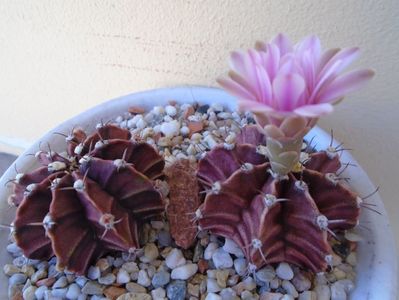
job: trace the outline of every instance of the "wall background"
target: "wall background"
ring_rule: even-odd
[[[282,1],[184,0],[162,1],[147,0],[123,1],[0,1],[0,149],[19,151],[58,123],[102,101],[136,91],[158,87],[185,84],[215,85],[215,78],[227,71],[227,58],[230,50],[251,47],[256,40],[268,39],[280,32],[285,32],[295,41],[311,33],[319,35],[325,47],[350,46],[358,45],[364,51],[356,65],[375,68],[377,76],[365,89],[349,97],[337,107],[336,113],[322,119],[320,126],[327,130],[334,129],[335,136],[348,147],[354,149],[354,155],[377,185],[381,186],[381,192],[399,243],[399,201],[398,197],[399,141],[399,91],[399,2],[395,0],[309,1],[302,0]]]

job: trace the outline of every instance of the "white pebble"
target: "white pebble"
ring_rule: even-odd
[[[213,253],[212,258],[214,264],[216,268],[220,269],[225,268],[231,268],[233,265],[233,261],[229,253],[228,253],[221,248],[219,248]]]
[[[26,300],[35,300],[36,296],[35,298],[35,292],[37,289],[38,288],[34,286],[30,286],[26,288],[23,293],[23,299]]]
[[[190,129],[186,126],[182,126],[184,127],[181,127],[180,131],[181,135],[186,136],[190,133]]]
[[[207,278],[207,291],[210,293],[216,293],[220,291],[221,291],[222,288],[218,285],[216,279],[211,278]]]
[[[147,263],[153,261],[158,257],[159,253],[157,246],[153,243],[148,243],[144,248],[144,256],[142,256],[140,257],[140,261]]]
[[[161,125],[157,124],[159,125],[155,125],[153,128],[154,133],[160,133],[161,131]]]
[[[48,290],[47,286],[43,285],[43,286],[38,287],[35,292],[35,295],[38,300],[40,300],[44,298],[44,295],[47,290],[48,292]]]
[[[68,282],[66,277],[65,276],[61,276],[53,285],[52,287],[53,289],[58,288],[63,288],[67,286]]]
[[[234,260],[234,268],[237,274],[241,276],[245,275],[247,271],[247,263],[246,259],[242,258],[238,258]]]
[[[188,155],[195,155],[197,152],[194,146],[192,145],[194,144],[190,144],[186,151]]]
[[[68,288],[68,290],[66,294],[66,298],[69,299],[77,299],[79,296],[81,292],[81,288],[76,283],[72,283]]]
[[[346,262],[352,266],[356,266],[357,262],[356,252],[351,252],[346,258]]]
[[[222,298],[222,300],[238,300],[241,298],[237,297],[237,296],[235,291],[231,288],[223,288],[219,294]]]
[[[206,300],[222,300],[222,297],[214,293],[208,293],[205,299]]]
[[[151,295],[154,300],[163,300],[165,298],[166,294],[165,290],[162,288],[160,287],[151,291]]]
[[[210,107],[215,111],[218,112],[222,112],[224,109],[222,104],[218,103],[214,102],[216,103],[212,103]]]
[[[98,266],[90,266],[88,270],[87,277],[92,280],[95,280],[99,278],[101,274],[100,270]]]
[[[151,280],[148,275],[148,273],[144,270],[140,270],[138,274],[138,276],[137,283],[145,287],[149,287],[151,284]]]
[[[287,293],[291,295],[295,298],[298,297],[298,293],[295,288],[293,284],[289,281],[288,280],[284,280],[282,283],[282,287],[286,290]]]
[[[279,264],[276,270],[277,276],[282,279],[286,280],[290,280],[293,278],[294,274],[292,269],[289,265],[288,263],[283,262]]]
[[[223,250],[231,254],[233,254],[238,257],[244,257],[244,253],[242,251],[239,247],[233,240],[227,238],[225,239],[225,243],[223,246]]]
[[[298,300],[317,300],[317,294],[315,292],[311,291],[306,291],[302,292],[299,296]]]
[[[326,285],[317,285],[314,290],[316,292],[317,298],[319,300],[330,300],[331,293],[330,292],[330,288]]]
[[[195,274],[198,270],[198,265],[194,264],[187,264],[176,268],[172,270],[171,277],[173,279],[187,280],[189,278]]]
[[[179,134],[180,128],[180,123],[176,120],[172,120],[174,121],[166,122],[162,123],[161,128],[161,132],[167,137],[171,137],[176,136]]]
[[[344,288],[342,285],[335,283],[331,285],[331,300],[346,300],[347,298],[347,296]]]
[[[204,138],[204,142],[207,144],[210,149],[214,149],[217,145],[218,147],[218,143],[210,133],[209,135],[208,135]]]
[[[168,255],[165,260],[165,262],[168,268],[173,269],[174,269],[177,267],[184,265],[186,262],[186,260],[183,255],[180,249],[173,248]]]
[[[147,125],[146,121],[143,119],[139,119],[136,124],[136,127],[140,129],[144,129]]]
[[[60,298],[62,298],[62,299],[66,297],[67,289],[68,288],[60,288],[56,289],[53,289],[51,292],[52,296]]]
[[[210,243],[209,243],[204,252],[204,257],[206,260],[210,260],[211,259],[213,254],[219,247],[217,243],[213,242],[212,242]]]
[[[118,271],[116,280],[118,284],[122,284],[126,283],[130,281],[130,276],[128,272],[124,269],[119,269],[119,271]]]
[[[156,115],[163,115],[165,112],[164,108],[161,106],[154,106],[154,109],[153,107],[152,112]]]
[[[168,115],[172,117],[176,115],[177,113],[177,111],[175,107],[170,105],[169,105],[165,107],[165,111]]]

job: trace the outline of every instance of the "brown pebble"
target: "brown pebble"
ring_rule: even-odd
[[[170,105],[175,106],[177,103],[177,101],[173,100],[169,100],[168,103]]]
[[[45,278],[37,281],[36,284],[39,287],[44,285],[48,287],[52,286],[56,280],[56,278],[52,277],[48,278]]]
[[[208,267],[208,262],[206,260],[202,259],[200,259],[197,264],[198,264],[198,268],[200,273],[204,274],[207,271]]]
[[[13,295],[11,299],[14,300],[24,300],[23,297],[23,296],[22,292],[17,292],[17,293]]]
[[[141,107],[136,106],[132,106],[128,108],[128,112],[132,114],[143,114],[145,111],[145,109]]]
[[[103,292],[106,297],[113,300],[117,299],[118,297],[127,292],[126,289],[114,286],[109,286],[111,287],[106,288]]]
[[[190,116],[194,114],[195,112],[194,108],[191,106],[190,106],[185,110],[184,114],[184,118],[186,119]]]
[[[190,130],[190,134],[191,134],[202,131],[203,129],[203,122],[188,122],[188,127]]]

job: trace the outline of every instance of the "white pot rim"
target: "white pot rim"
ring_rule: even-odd
[[[110,120],[127,111],[128,107],[136,105],[149,108],[155,105],[165,105],[170,99],[182,103],[197,102],[207,104],[218,102],[232,109],[236,109],[235,99],[219,89],[199,86],[179,86],[177,87],[156,89],[127,95],[102,103],[62,123],[47,133],[24,152],[9,168],[0,179],[0,224],[9,224],[12,220],[15,211],[9,209],[6,199],[12,188],[3,188],[8,180],[15,177],[15,167],[20,172],[25,172],[33,167],[36,163],[34,157],[25,155],[38,152],[40,142],[45,146],[49,141],[53,151],[63,151],[65,144],[63,138],[54,134],[54,132],[68,133],[75,125],[79,125],[90,132],[98,122]],[[397,260],[394,237],[389,223],[388,216],[378,192],[367,200],[375,204],[382,216],[363,209],[360,223],[365,223],[370,231],[362,231],[366,234],[364,240],[359,242],[356,287],[350,298],[355,300],[374,299],[395,300],[397,291]],[[361,195],[365,195],[376,189],[367,175],[351,155],[345,151],[342,156],[342,160],[356,164],[357,168],[348,168],[345,172],[351,179],[350,185]],[[316,127],[307,135],[310,137],[315,136],[318,149],[325,149],[330,144],[330,136],[320,128]],[[0,236],[3,246],[0,250],[0,261],[3,265],[10,262],[11,258],[5,248],[8,232],[1,230]],[[6,299],[8,281],[6,276],[0,271],[0,299]],[[334,145],[339,144],[334,140]]]

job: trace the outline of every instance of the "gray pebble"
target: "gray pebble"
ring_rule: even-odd
[[[87,277],[92,280],[94,280],[98,279],[101,275],[100,268],[97,266],[90,266],[87,273]]]
[[[87,278],[83,276],[80,276],[75,279],[75,283],[77,283],[81,288],[85,285],[88,280]]]
[[[4,264],[3,270],[5,274],[5,275],[10,276],[14,274],[22,272],[20,271],[22,270],[18,267],[12,264],[6,264],[5,266]]]
[[[220,269],[221,268],[231,268],[233,265],[233,261],[229,253],[228,253],[221,248],[218,248],[212,255],[212,260],[216,268]]]
[[[58,289],[53,289],[51,293],[52,295],[52,296],[60,298],[65,298],[66,295],[68,290],[67,288],[56,288]]]
[[[278,277],[284,280],[291,280],[294,276],[293,270],[292,269],[288,263],[283,262],[279,264],[276,270],[276,273]]]
[[[140,270],[138,274],[138,276],[137,283],[145,287],[147,287],[151,285],[151,281],[146,271],[144,270]]]
[[[109,285],[113,284],[115,282],[116,278],[116,277],[113,273],[109,273],[104,276],[99,278],[98,281],[100,284]]]
[[[119,284],[124,284],[130,281],[130,276],[128,272],[124,269],[119,269],[118,274],[117,272],[116,282]]]
[[[18,273],[14,274],[9,278],[9,284],[10,286],[14,286],[18,285],[23,284],[26,282],[27,278],[28,277],[24,274]]]
[[[256,272],[256,278],[261,281],[264,282],[269,282],[275,278],[276,274],[276,273],[273,267],[269,266],[267,266],[263,268]]]
[[[172,240],[169,232],[165,230],[161,230],[158,234],[158,242],[161,247],[167,247],[171,245],[172,244]]]
[[[169,283],[170,279],[170,274],[167,272],[163,270],[162,271],[155,273],[152,279],[152,285],[155,287],[153,288],[163,287]]]
[[[130,282],[126,284],[126,288],[128,292],[135,293],[145,293],[147,292],[146,288],[138,284],[133,282]]]
[[[93,281],[89,281],[83,286],[82,291],[82,293],[89,295],[101,295],[103,292],[103,287],[97,283]]]
[[[166,291],[167,291],[167,296],[169,299],[180,300],[184,300],[186,295],[186,290],[187,290],[186,286],[186,282],[184,281],[179,280],[175,280],[168,284]]]

